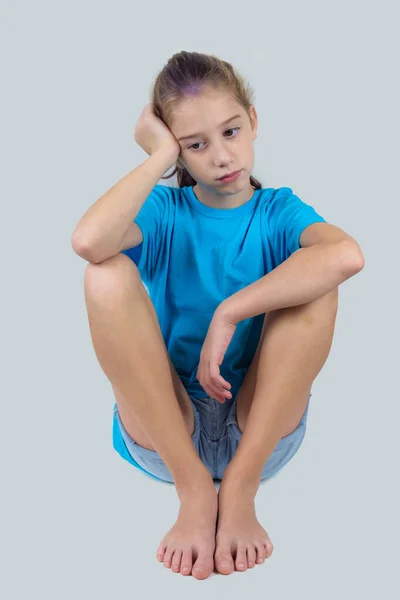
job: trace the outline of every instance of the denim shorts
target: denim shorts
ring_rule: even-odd
[[[238,426],[236,416],[237,393],[234,400],[226,400],[223,404],[209,396],[202,398],[194,398],[190,397],[194,412],[194,431],[191,438],[197,452],[202,462],[208,469],[213,479],[221,481],[225,470],[237,450],[242,434]],[[123,458],[149,476],[165,482],[174,483],[172,476],[165,463],[157,452],[141,446],[131,438],[123,425],[115,402],[113,410],[113,427],[112,431],[113,447]],[[312,394],[310,393],[306,408],[298,427],[288,435],[281,438],[264,465],[261,476],[261,481],[273,477],[291,460],[298,450],[305,436],[307,415]]]

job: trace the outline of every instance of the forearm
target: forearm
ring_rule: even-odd
[[[359,254],[355,245],[345,241],[331,244],[317,244],[305,248],[301,248],[272,271],[252,284],[244,288],[223,301],[218,308],[219,312],[225,314],[236,323],[244,320],[276,309],[299,305],[310,302],[324,295],[361,270]]]
[[[80,220],[72,236],[72,244],[78,253],[82,255],[82,249],[97,257],[97,263],[115,254],[118,250],[124,237],[150,193],[161,177],[173,163],[172,153],[166,149],[152,155],[116,183],[89,208]]]

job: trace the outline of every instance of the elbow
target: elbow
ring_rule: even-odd
[[[360,271],[364,268],[365,262],[364,256],[360,248],[360,255],[358,265],[358,271]]]
[[[362,251],[359,245],[356,242],[355,255],[354,261],[355,265],[356,271],[357,272],[361,271],[364,267],[365,263],[365,259]]]
[[[113,252],[112,254],[104,252],[104,248],[98,248],[98,251],[96,251],[94,245],[88,242],[87,239],[77,234],[76,230],[71,239],[71,244],[73,249],[76,254],[82,258],[90,263],[95,264],[99,264],[117,253]]]
[[[346,270],[350,277],[351,276],[358,273],[364,268],[365,262],[364,256],[360,247],[355,240],[350,242],[347,239],[343,244],[344,249],[343,256],[343,263],[346,264]]]
[[[71,238],[71,244],[73,249],[76,254],[85,260],[92,263],[96,263],[97,262],[93,254],[93,251],[91,247],[84,238],[81,237],[77,232],[77,230],[75,230]]]

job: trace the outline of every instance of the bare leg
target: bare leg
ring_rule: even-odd
[[[251,568],[257,563],[261,563],[272,554],[273,546],[267,533],[256,517],[254,499],[259,485],[262,468],[280,437],[287,435],[296,428],[306,407],[311,386],[327,359],[332,343],[338,303],[338,288],[307,304],[277,310],[268,315],[256,354],[245,378],[241,391],[241,405],[237,404],[237,414],[243,433],[237,452],[226,470],[219,491],[219,511],[215,558],[216,570],[224,574],[229,574],[235,569],[242,571]],[[275,441],[271,446],[271,435]]]
[[[133,439],[140,445],[151,450],[155,450],[152,444],[149,440],[143,429],[139,424],[138,419],[133,415],[132,411],[123,395],[113,383],[112,386],[121,420],[126,430]],[[168,353],[167,356],[169,363],[171,376],[173,380],[173,385],[176,397],[182,412],[187,429],[191,438],[194,431],[194,414],[191,402],[187,392],[182,382],[175,369]],[[151,305],[151,301],[146,292],[145,302]]]
[[[211,475],[198,456],[190,437],[193,430],[193,411],[190,400],[169,358],[153,305],[141,281],[136,265],[125,255],[119,254],[97,264],[88,263],[85,273],[85,297],[91,335],[96,355],[116,394],[116,400],[121,418],[129,434],[140,444],[157,451],[164,461],[172,474],[181,504],[177,522],[160,544],[160,560],[184,574],[192,574],[201,580],[210,574],[214,566],[215,531],[218,504],[216,491]],[[197,558],[192,570],[192,549]],[[186,566],[190,572],[185,573]]]

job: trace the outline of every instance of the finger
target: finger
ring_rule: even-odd
[[[212,367],[210,365],[210,371],[209,371],[211,379],[218,385],[222,387],[227,389],[231,389],[231,384],[224,379],[220,374],[220,371],[217,365]]]
[[[224,400],[223,395],[221,391],[218,387],[211,385],[209,385],[210,393],[209,395],[214,398],[218,400]]]
[[[218,394],[218,392],[212,385],[204,383],[201,383],[202,387],[210,398],[215,398]]]
[[[232,396],[232,394],[227,390],[218,385],[215,385],[214,388],[215,389],[218,391],[219,395],[223,397],[223,398],[230,399]]]
[[[224,398],[220,395],[221,396],[216,396],[214,393],[214,395],[210,397],[215,399],[213,400],[215,400],[221,404],[225,404],[226,400],[226,398]]]
[[[216,383],[222,387],[227,389],[231,389],[231,384],[224,379],[221,375],[218,375],[218,376],[214,378],[214,380]]]
[[[218,376],[218,377],[212,379],[212,383],[219,389],[224,393],[226,392],[230,394],[229,390],[231,389],[231,385],[222,378],[223,377]]]
[[[212,393],[211,397],[223,402],[227,399],[230,399],[232,396],[230,392],[225,390],[218,385],[213,382],[209,382],[208,387],[211,389]]]
[[[212,381],[212,380],[209,379],[207,383],[204,386],[202,383],[202,387],[206,390],[208,395],[213,398],[218,399],[220,399],[222,395],[222,391],[220,387],[215,385]]]

